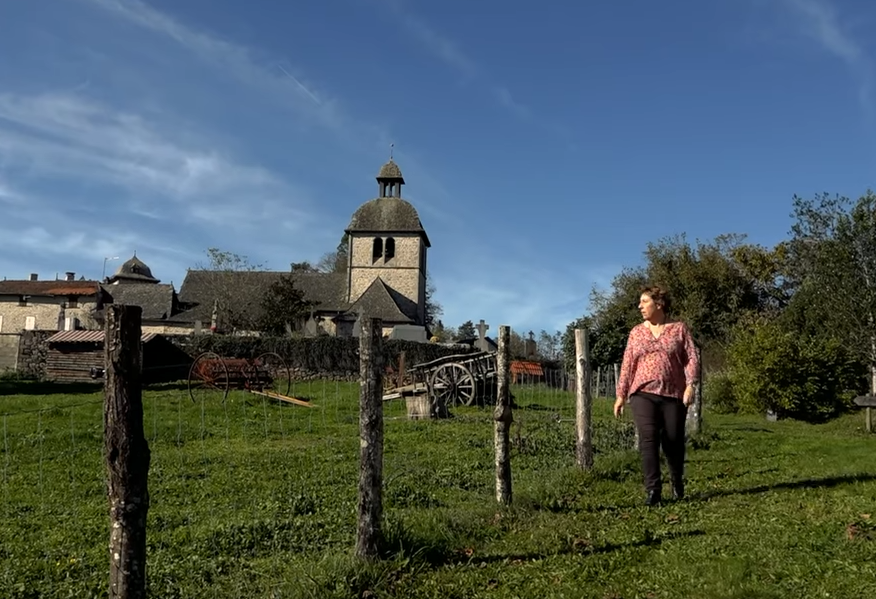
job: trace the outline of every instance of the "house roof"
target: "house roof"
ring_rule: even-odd
[[[169,284],[123,284],[121,285],[107,285],[102,288],[111,296],[113,304],[136,305],[142,307],[142,319],[147,320],[165,320],[173,315],[174,299],[175,292],[173,286]]]
[[[70,331],[61,331],[49,337],[46,341],[48,343],[103,343],[105,334],[103,330],[72,330]],[[141,340],[144,344],[158,336],[154,333],[146,333],[141,335]]]
[[[19,296],[24,295],[41,297],[68,296],[72,295],[81,296],[90,296],[98,294],[99,286],[98,281],[41,281],[19,280],[0,281],[0,295],[12,295]]]
[[[382,279],[378,277],[369,286],[366,290],[350,307],[349,312],[362,312],[365,317],[379,318],[386,322],[399,323],[410,323],[414,321],[401,308],[394,298],[390,290]]]
[[[261,300],[269,290],[271,285],[282,277],[290,277],[297,288],[303,291],[305,299],[317,303],[314,307],[315,311],[344,312],[349,306],[346,297],[346,276],[342,273],[320,273],[304,272],[296,273],[272,271],[233,271],[189,270],[181,286],[179,293],[179,301],[184,304],[189,304],[191,308],[171,317],[169,322],[192,322],[199,320],[208,324],[212,318],[213,305],[216,299],[222,297],[240,309],[247,311],[250,317],[256,317],[261,309]]]
[[[510,365],[510,372],[513,374],[524,374],[536,376],[545,376],[542,367],[538,362],[517,360],[518,361],[512,361]]]

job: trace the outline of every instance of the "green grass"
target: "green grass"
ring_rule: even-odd
[[[861,415],[851,415],[821,426],[706,413],[707,431],[694,441],[688,455],[689,499],[654,509],[642,508],[641,476],[629,419],[613,421],[610,400],[598,400],[594,408],[596,465],[592,472],[578,472],[574,464],[573,397],[556,391],[517,387],[512,459],[514,506],[501,509],[493,498],[492,414],[476,408],[457,409],[453,420],[408,422],[401,402],[385,403],[385,559],[371,565],[357,564],[353,559],[358,461],[357,386],[331,382],[297,384],[292,394],[311,397],[317,409],[282,405],[234,392],[227,403],[193,404],[185,391],[170,386],[144,393],[145,431],[152,453],[148,531],[148,574],[151,596],[166,598],[345,597],[504,597],[683,598],[876,597],[876,436],[865,434]],[[108,512],[104,485],[101,393],[72,388],[61,394],[32,382],[0,385],[0,481],[0,588],[4,597],[104,597],[108,575]]]

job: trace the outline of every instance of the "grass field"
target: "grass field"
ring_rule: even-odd
[[[876,435],[866,435],[860,414],[818,426],[706,413],[707,431],[693,442],[688,455],[689,498],[654,509],[643,508],[639,462],[632,450],[632,424],[611,419],[609,400],[597,400],[594,408],[596,467],[589,473],[575,471],[571,394],[518,387],[513,443],[514,506],[500,509],[493,499],[492,421],[488,412],[474,408],[455,411],[455,418],[438,422],[410,422],[398,401],[386,404],[385,511],[386,558],[373,566],[358,565],[350,558],[354,544],[358,455],[357,386],[331,382],[297,385],[294,394],[311,397],[317,409],[278,405],[254,396],[233,394],[227,403],[193,404],[184,391],[170,386],[144,393],[145,430],[151,449],[148,573],[151,596],[166,598],[370,597],[475,598],[674,598],[875,597],[876,587]],[[69,389],[57,394],[35,384],[0,387],[0,476],[0,596],[85,598],[106,596],[108,525],[102,457],[102,398],[99,392]]]

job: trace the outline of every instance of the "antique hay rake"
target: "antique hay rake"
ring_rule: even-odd
[[[197,357],[192,364],[189,372],[188,383],[189,394],[194,404],[220,393],[223,402],[227,399],[229,392],[232,388],[284,402],[307,407],[316,407],[308,401],[289,396],[291,385],[291,372],[287,364],[279,354],[272,352],[266,352],[254,358],[224,358],[213,352],[204,352]]]

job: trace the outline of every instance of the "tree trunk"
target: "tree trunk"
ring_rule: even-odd
[[[510,430],[513,420],[510,397],[510,327],[506,325],[499,326],[498,343],[497,368],[497,399],[494,415],[495,426],[494,431],[495,466],[496,486],[496,498],[498,502],[507,505],[512,503],[512,479],[509,444]]]
[[[372,559],[377,557],[382,539],[381,529],[382,511],[382,478],[384,439],[384,424],[382,398],[383,357],[382,346],[382,320],[374,318],[362,318],[359,342],[360,358],[360,394],[359,411],[360,457],[358,516],[356,554],[359,558]]]
[[[105,377],[104,430],[105,454],[110,515],[110,599],[146,598],[146,528],[149,499],[147,482],[151,456],[144,433],[141,379],[141,308],[137,306],[108,305],[106,309],[104,351],[106,371]]]
[[[592,408],[592,400],[590,382],[592,374],[589,347],[588,331],[583,329],[575,329],[577,387],[576,398],[576,462],[578,467],[587,470],[591,469],[593,465],[592,426],[591,416]]]

